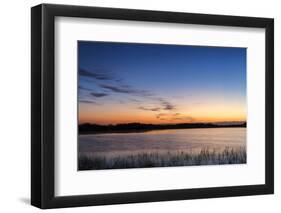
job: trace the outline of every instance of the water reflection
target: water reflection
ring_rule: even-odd
[[[148,153],[155,152],[159,153],[164,152],[176,152],[180,151],[189,152],[195,152],[203,148],[214,149],[223,149],[227,147],[233,148],[246,146],[246,128],[205,128],[203,129],[188,129],[166,130],[161,130],[138,133],[117,133],[103,134],[81,135],[79,137],[79,153],[90,153],[96,155],[124,155],[130,153]]]

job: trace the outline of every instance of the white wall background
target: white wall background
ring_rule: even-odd
[[[0,137],[1,150],[0,157],[1,172],[0,179],[0,212],[39,212],[40,210],[29,205],[30,189],[30,7],[43,2],[35,0],[23,1],[22,0],[1,1],[0,62],[0,98],[1,102],[0,109],[1,132]],[[280,40],[281,34],[281,15],[280,11],[281,5],[278,0],[251,1],[241,0],[230,1],[220,0],[196,0],[192,1],[182,0],[125,0],[119,1],[109,0],[105,1],[99,0],[61,0],[53,1],[45,0],[44,3],[75,4],[94,6],[117,7],[140,9],[161,10],[202,13],[234,15],[269,17],[275,18],[275,116],[275,195],[255,196],[230,198],[208,199],[181,201],[118,205],[49,210],[52,212],[130,212],[187,212],[236,212],[276,212],[281,206],[281,170],[280,166],[281,158],[281,147],[280,143],[281,137],[281,75],[279,71],[281,67],[279,59],[281,52]]]

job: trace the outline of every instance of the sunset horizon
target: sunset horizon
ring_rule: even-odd
[[[114,125],[127,124],[131,124],[135,123],[144,124],[162,125],[179,124],[195,124],[204,123],[209,124],[207,123],[220,124],[228,123],[231,124],[236,124],[247,123],[247,121],[245,120],[218,120],[214,121],[208,120],[197,120],[199,121],[181,122],[160,122],[156,123],[152,122],[141,122],[137,121],[123,122],[102,123],[93,121],[94,122],[88,121],[81,121],[80,120],[79,125],[87,124],[104,125]]]
[[[246,48],[210,47],[178,45],[143,44],[107,42],[98,42],[78,41],[78,69],[79,77],[78,100],[78,124],[89,123],[103,125],[129,123],[161,124],[196,123],[235,122],[246,122]]]

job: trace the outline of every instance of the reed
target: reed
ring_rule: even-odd
[[[99,156],[92,154],[79,154],[79,170],[90,170],[113,169],[136,168],[163,167],[185,166],[206,165],[235,164],[242,164],[246,163],[246,149],[241,147],[237,148],[231,148],[227,147],[220,150],[205,148],[196,153],[192,152],[187,152],[181,151],[171,152],[167,151],[166,153],[160,152],[130,154],[117,156]]]

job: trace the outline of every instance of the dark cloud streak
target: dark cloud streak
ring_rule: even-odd
[[[79,86],[79,88],[78,86],[79,90],[92,91],[91,89],[85,87]]]
[[[88,100],[79,100],[79,103],[83,103],[92,104],[99,104],[95,102],[96,101]]]
[[[158,111],[162,109],[158,107],[153,108],[141,107],[143,106],[139,107],[139,109],[147,111],[155,111],[153,112]]]
[[[79,75],[82,76],[98,80],[112,80],[114,79],[113,76],[107,73],[102,73],[97,71],[93,72],[89,71],[85,69],[80,68],[79,71]]]
[[[153,96],[153,95],[150,91],[144,90],[142,90],[136,89],[128,85],[117,85],[119,86],[113,85],[115,86],[104,84],[100,84],[99,86],[103,88],[111,91],[117,93],[128,94],[139,95],[137,96],[148,97]]]
[[[101,93],[91,92],[90,94],[94,97],[98,98],[107,96],[110,94],[105,93]]]
[[[179,121],[189,122],[194,121],[193,117],[189,116],[183,115],[180,113],[176,113],[172,114],[168,113],[160,113],[156,115],[156,118],[160,120],[172,121],[181,120]]]
[[[159,100],[162,106],[163,110],[172,111],[170,110],[175,110],[176,108],[176,106],[168,101],[162,98],[160,98],[159,97],[158,102]]]

